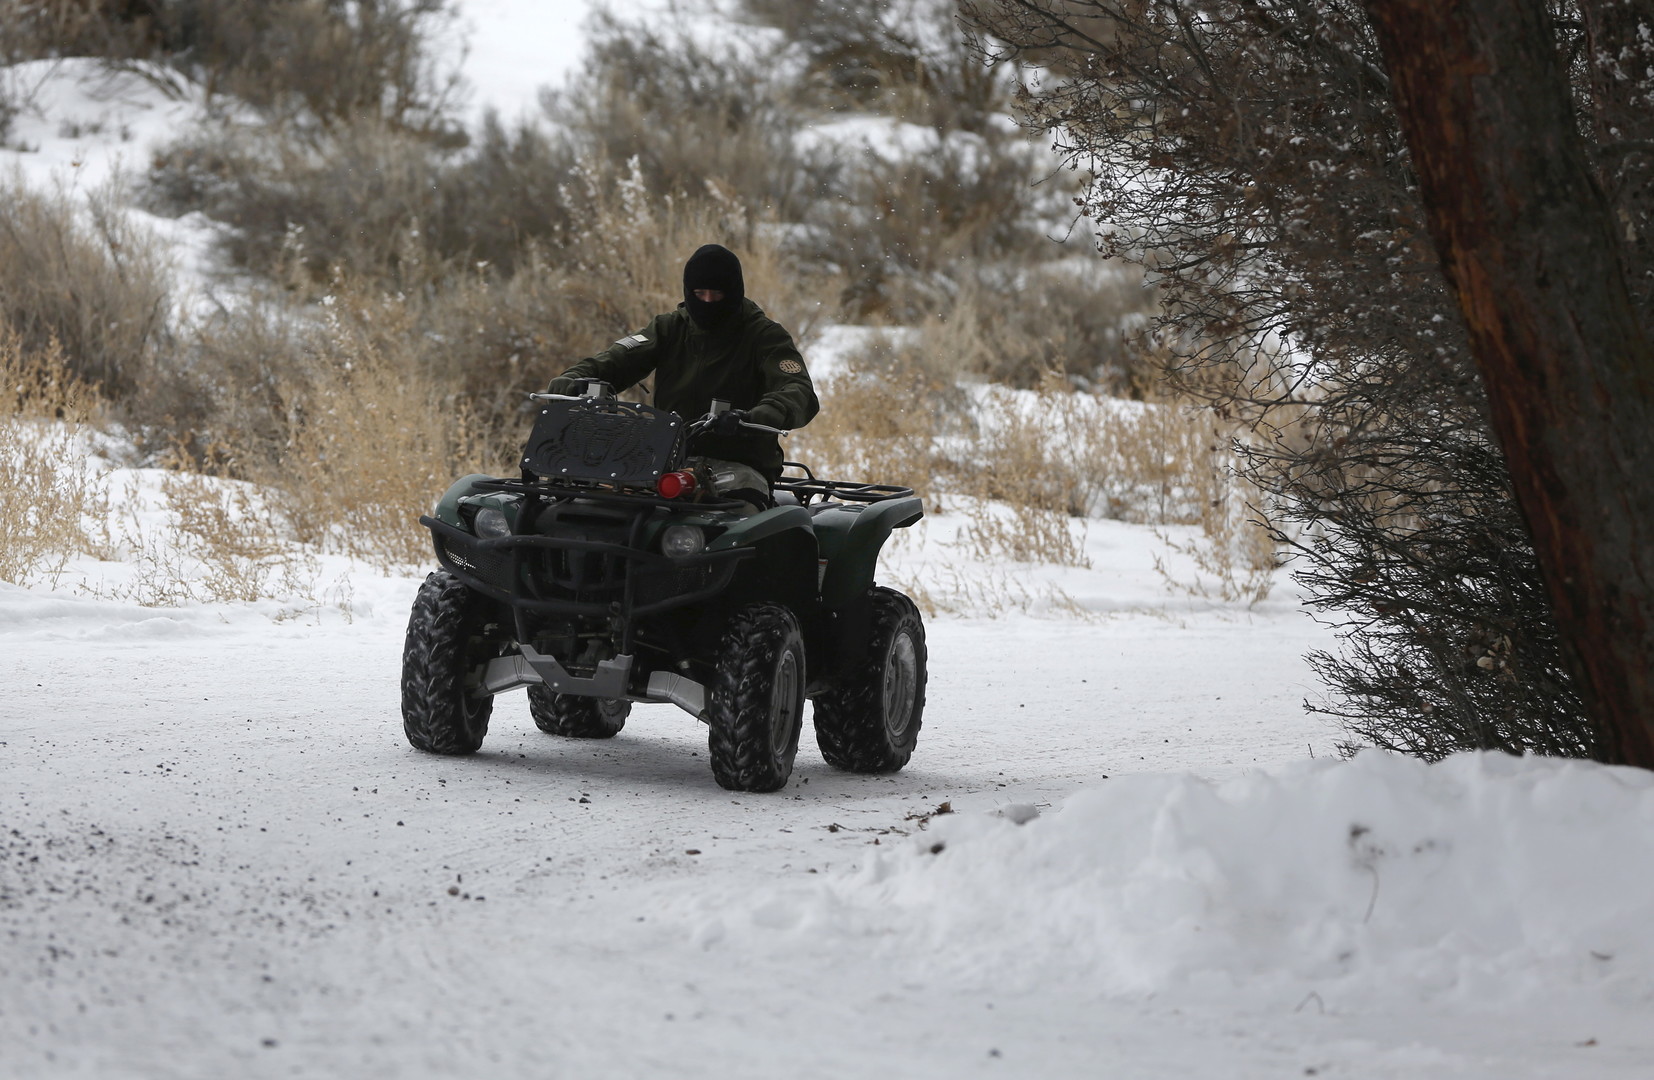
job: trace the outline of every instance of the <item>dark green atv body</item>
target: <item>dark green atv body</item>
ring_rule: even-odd
[[[773,507],[759,510],[718,497],[687,468],[694,439],[711,418],[687,423],[673,413],[598,396],[575,399],[540,396],[541,411],[524,452],[520,479],[470,475],[453,484],[422,523],[431,530],[439,565],[415,601],[404,657],[402,700],[405,732],[414,747],[440,753],[474,753],[486,733],[494,695],[527,686],[533,719],[548,734],[606,738],[621,731],[632,702],[673,702],[708,724],[713,775],[730,789],[763,791],[785,786],[797,748],[805,698],[813,699],[818,744],[830,764],[858,772],[890,772],[905,766],[916,742],[924,704],[926,651],[922,621],[911,600],[874,582],[879,552],[893,531],[922,518],[922,503],[908,488],[818,480],[808,473],[776,482]],[[670,499],[663,494],[687,476],[691,491]]]

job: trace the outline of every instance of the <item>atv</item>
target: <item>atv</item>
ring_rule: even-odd
[[[617,400],[605,384],[591,381],[580,396],[532,394],[538,412],[515,479],[472,474],[455,482],[421,523],[431,532],[440,569],[429,574],[414,600],[405,643],[401,689],[405,737],[421,751],[453,755],[475,753],[485,738],[496,695],[525,686],[532,718],[543,733],[574,738],[610,738],[622,730],[633,702],[671,702],[706,724],[713,777],[726,790],[765,792],[784,788],[794,767],[806,698],[811,699],[818,746],[829,765],[864,774],[901,770],[914,751],[925,700],[927,653],[922,619],[911,598],[875,583],[875,563],[888,536],[923,517],[921,501],[907,487],[818,479],[804,466],[789,461],[763,510],[720,494],[718,479],[691,451],[727,404],[692,422],[656,407]],[[779,435],[787,433],[741,420],[743,427]]]

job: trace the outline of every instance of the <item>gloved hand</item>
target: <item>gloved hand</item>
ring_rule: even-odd
[[[714,416],[709,429],[714,433],[721,436],[732,436],[743,432],[740,422],[748,417],[747,410],[731,409]]]
[[[545,393],[570,396],[578,395],[583,388],[583,381],[565,376],[559,376],[550,380]]]

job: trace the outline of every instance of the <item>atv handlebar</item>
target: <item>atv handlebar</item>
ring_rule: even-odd
[[[741,420],[737,422],[740,427],[754,431],[781,436],[788,436],[791,431]],[[713,422],[714,417],[710,415],[692,422],[686,429],[687,434],[691,438],[703,432]]]
[[[692,438],[702,432],[720,416],[731,410],[730,402],[720,399],[713,399],[707,415],[691,423],[686,430],[688,437]],[[790,431],[750,422],[743,419],[737,421],[740,427],[756,431],[783,437],[789,435]]]

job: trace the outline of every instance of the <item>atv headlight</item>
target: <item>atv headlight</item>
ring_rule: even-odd
[[[474,531],[480,538],[489,539],[504,537],[510,535],[510,527],[503,510],[494,506],[484,506],[477,510],[473,520]]]
[[[663,531],[661,539],[661,551],[669,557],[682,558],[698,554],[704,550],[706,545],[705,534],[699,526],[680,524],[669,526]]]

